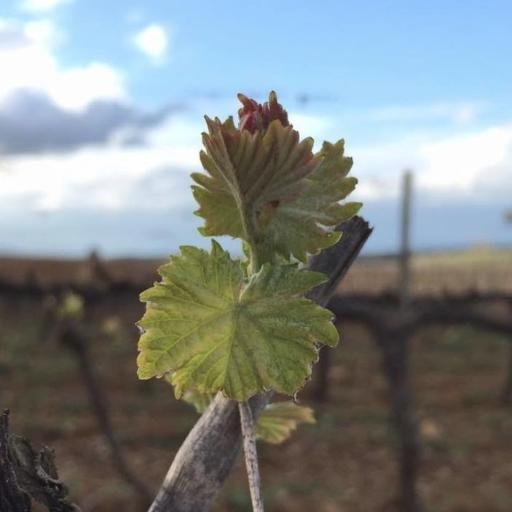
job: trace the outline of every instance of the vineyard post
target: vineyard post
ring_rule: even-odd
[[[401,306],[405,307],[409,301],[410,297],[410,260],[411,252],[410,245],[412,189],[413,175],[411,171],[407,171],[403,174],[402,183],[401,214],[400,236],[399,273],[399,293]]]
[[[382,330],[377,333],[376,341],[381,353],[383,369],[390,387],[392,416],[399,444],[399,465],[401,509],[405,512],[418,512],[422,510],[417,489],[417,484],[420,462],[420,445],[414,403],[414,399],[409,376],[409,357],[411,332],[405,328],[402,319],[410,304],[410,242],[411,220],[412,186],[413,176],[411,171],[406,171],[403,176],[402,183],[399,266],[398,292],[399,302],[398,311],[383,326]]]
[[[409,371],[409,355],[408,350],[410,334],[405,329],[401,328],[399,315],[395,326],[391,325],[381,329],[377,336],[376,341],[381,353],[383,370],[390,386],[392,418],[399,446],[400,508],[402,512],[420,512],[422,508],[418,494],[417,485],[420,463],[420,446],[413,394],[411,390]]]

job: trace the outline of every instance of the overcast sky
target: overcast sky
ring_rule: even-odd
[[[450,247],[481,243],[512,243],[512,227],[503,223],[503,210],[512,207],[512,45],[511,1],[315,1],[279,0],[239,1],[1,0],[0,11],[0,253],[79,256],[96,247],[105,255],[166,255],[183,243],[200,243],[188,175],[199,168],[200,133],[204,129],[203,114],[226,116],[237,111],[236,92],[243,92],[262,100],[274,88],[303,136],[312,135],[317,142],[345,137],[347,153],[354,158],[353,174],[360,179],[357,198],[366,202],[363,212],[376,228],[369,251],[390,251],[396,247],[399,178],[405,167],[415,170],[414,246],[418,248]]]

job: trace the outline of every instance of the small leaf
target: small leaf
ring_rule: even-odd
[[[311,408],[297,405],[292,402],[277,402],[268,405],[261,414],[256,425],[256,437],[272,444],[278,444],[288,439],[293,431],[301,424],[306,423],[315,423],[313,411]]]
[[[321,163],[312,175],[306,180],[307,184],[302,194],[294,201],[278,207],[265,232],[266,244],[270,251],[275,251],[287,258],[291,255],[301,261],[306,261],[307,255],[312,254],[335,243],[341,237],[341,232],[334,232],[327,228],[332,228],[356,214],[361,207],[361,203],[352,203],[340,204],[354,189],[357,183],[357,178],[346,177],[352,166],[352,159],[344,156],[344,141],[341,140],[334,144],[325,141],[322,149],[317,156]]]
[[[309,289],[325,280],[324,274],[297,269],[295,265],[265,265],[246,282],[240,261],[235,261],[214,241],[211,253],[191,247],[183,247],[180,256],[173,256],[170,262],[158,269],[164,280],[141,294],[141,300],[147,303],[146,313],[138,324],[145,331],[139,342],[138,373],[142,380],[169,373],[178,398],[187,389],[194,389],[201,393],[215,393],[222,390],[230,399],[244,401],[254,394],[270,389],[292,395],[301,387],[310,375],[312,363],[317,359],[317,342],[333,346],[338,342],[338,333],[331,321],[332,313],[301,296]]]
[[[295,431],[300,424],[307,423],[315,423],[314,414],[312,408],[297,405],[293,402],[277,402],[267,405],[258,418],[256,425],[256,435],[258,439],[273,444],[278,444],[288,439],[293,431]],[[202,394],[194,390],[186,390],[181,399],[193,406],[198,413],[203,413],[211,403],[214,397],[212,394]]]

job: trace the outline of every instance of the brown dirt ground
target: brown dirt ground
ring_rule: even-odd
[[[434,512],[510,512],[512,508],[512,409],[499,405],[497,397],[504,377],[509,348],[505,339],[462,328],[424,330],[414,341],[412,365],[424,450],[420,487],[427,510]],[[303,402],[316,408],[317,424],[304,426],[289,441],[278,447],[260,445],[266,505],[269,512],[351,512],[392,511],[396,509],[395,443],[388,421],[388,390],[379,368],[378,354],[363,328],[348,324],[343,327],[343,343],[335,352],[335,364],[330,376],[330,401],[322,407],[309,402],[307,387],[301,396]],[[55,448],[61,473],[84,512],[142,511],[130,488],[116,474],[110,462],[106,446],[93,418],[73,359],[67,351],[45,340],[40,321],[40,306],[30,303],[9,304],[0,302],[0,402],[12,410],[13,429],[38,444],[44,443]],[[158,487],[177,449],[197,417],[189,407],[175,401],[165,381],[139,382],[135,376],[136,330],[132,323],[140,316],[141,308],[134,300],[105,303],[100,311],[92,311],[86,322],[92,338],[91,352],[111,407],[113,423],[132,467],[153,490]],[[239,462],[215,507],[216,512],[240,512],[250,510],[244,470]]]

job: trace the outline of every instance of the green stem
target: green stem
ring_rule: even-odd
[[[251,245],[249,245],[250,254],[249,275],[251,275],[257,272],[261,267],[262,263],[262,259],[257,249],[258,248],[255,248]]]
[[[247,472],[253,512],[264,512],[262,496],[261,495],[261,483],[256,446],[255,426],[251,408],[248,401],[238,403],[243,442],[243,446],[245,462]],[[259,271],[262,264],[265,263],[265,258],[262,253],[259,241],[257,220],[252,212],[243,204],[243,200],[239,197],[237,201],[241,216],[244,236],[249,248],[249,260],[248,273],[251,275]]]
[[[249,276],[259,271],[262,265],[267,262],[268,256],[263,249],[261,241],[261,236],[259,231],[259,227],[255,212],[249,209],[244,202],[244,199],[237,189],[232,190],[240,217],[243,233],[242,237],[246,242],[249,248]]]

